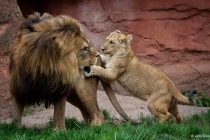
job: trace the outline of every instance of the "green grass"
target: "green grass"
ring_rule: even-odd
[[[203,91],[199,91],[199,93],[198,91],[196,95],[194,95],[194,99],[196,100],[196,106],[203,107],[210,107],[210,96],[206,96],[208,95]],[[188,92],[189,91],[182,91],[183,95],[187,96]]]
[[[67,118],[66,123],[67,131],[56,131],[52,129],[52,121],[48,121],[46,128],[39,129],[37,128],[29,128],[23,127],[19,129],[15,127],[13,123],[0,123],[0,139],[3,140],[63,140],[141,140],[139,139],[148,140],[153,140],[151,139],[160,140],[164,139],[171,140],[177,140],[181,139],[183,140],[192,139],[210,139],[210,114],[210,110],[205,113],[196,114],[192,116],[185,118],[181,124],[176,124],[172,122],[162,123],[158,123],[154,117],[140,117],[142,123],[136,126],[132,126],[130,122],[122,122],[117,124],[113,123],[113,119],[108,119],[104,124],[100,126],[96,126],[84,125],[84,122],[77,121],[75,118]],[[110,118],[109,113],[106,112],[106,117]],[[202,135],[209,136],[209,138],[205,137]],[[195,138],[199,136],[203,138]]]

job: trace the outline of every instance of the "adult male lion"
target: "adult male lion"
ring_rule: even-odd
[[[181,117],[178,111],[177,104],[178,101],[189,105],[194,105],[196,101],[192,97],[196,92],[195,90],[191,90],[188,98],[182,95],[178,89],[175,86],[172,81],[156,68],[148,64],[139,61],[134,55],[130,45],[130,41],[132,40],[132,35],[125,35],[121,33],[118,30],[113,32],[107,37],[105,42],[101,49],[104,54],[104,60],[106,63],[106,69],[98,66],[91,66],[90,72],[85,72],[86,77],[93,76],[98,76],[102,79],[108,83],[112,83],[116,81],[132,94],[140,99],[147,100],[147,104],[148,108],[153,115],[159,118],[160,122],[166,121],[170,119],[172,115],[175,116],[177,124],[181,122]]]
[[[15,98],[13,99],[14,105],[14,112],[13,117],[14,121],[17,126],[21,126],[22,115],[24,106],[38,103],[44,103],[47,109],[50,104],[54,104],[54,129],[65,129],[65,108],[66,100],[80,109],[81,112],[85,121],[92,120],[93,125],[102,123],[104,120],[103,115],[99,109],[96,98],[96,94],[98,82],[99,81],[97,77],[85,78],[82,71],[84,67],[95,64],[98,54],[92,46],[90,42],[85,38],[79,23],[74,19],[68,16],[60,16],[54,17],[46,13],[41,16],[37,12],[28,18],[25,22],[23,22],[17,35],[14,46],[11,53],[10,72],[11,77],[10,82],[11,95]],[[128,120],[129,118],[120,107],[109,84],[102,83],[110,99],[116,108],[123,117]],[[101,65],[99,60],[97,64]]]

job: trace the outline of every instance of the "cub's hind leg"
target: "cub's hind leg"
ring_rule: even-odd
[[[178,105],[177,107],[178,103],[177,100],[173,98],[169,109],[169,112],[175,117],[176,121],[177,124],[181,123],[182,119],[181,116],[178,111]]]
[[[147,104],[149,111],[150,109],[151,114],[152,114],[159,119],[159,122],[163,122],[167,121],[171,119],[171,113],[168,112],[168,110],[169,104],[167,98],[169,97],[163,97],[159,98],[154,99],[156,100],[148,99],[148,104],[147,102],[148,106]]]

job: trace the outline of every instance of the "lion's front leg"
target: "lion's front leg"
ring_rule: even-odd
[[[71,104],[78,108],[81,112],[84,120],[86,124],[87,123],[90,122],[92,120],[90,115],[84,107],[82,103],[78,97],[75,93],[70,93],[67,98],[67,101]]]
[[[14,111],[13,109],[13,121],[17,127],[21,127],[22,117],[23,111],[24,109],[24,105],[17,102],[15,98],[13,100]]]
[[[59,129],[64,130],[66,130],[65,123],[65,111],[66,101],[66,97],[64,97],[54,103],[54,124],[53,128],[57,130]]]
[[[98,78],[94,77],[89,78],[85,78],[84,75],[81,80],[76,84],[75,89],[76,92],[75,92],[80,102],[79,102],[81,105],[80,110],[82,114],[85,121],[86,122],[90,121],[90,120],[86,120],[90,118],[91,118],[91,122],[92,125],[98,125],[103,123],[104,122],[104,118],[103,114],[100,110],[98,106],[96,93],[97,91],[98,82]]]

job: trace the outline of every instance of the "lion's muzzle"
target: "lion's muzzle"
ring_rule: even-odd
[[[91,71],[91,67],[90,66],[86,66],[85,68],[84,66],[84,71],[88,73],[92,72]]]

